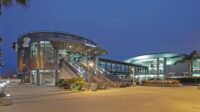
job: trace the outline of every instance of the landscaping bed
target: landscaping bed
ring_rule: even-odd
[[[142,86],[154,86],[167,87],[178,87],[183,85],[177,80],[146,80],[142,82]]]
[[[181,81],[179,82],[185,85],[189,85],[196,86],[200,84],[200,77],[187,77],[185,78],[176,78],[176,80]]]

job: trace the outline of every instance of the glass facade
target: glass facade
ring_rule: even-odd
[[[40,85],[51,85],[55,84],[55,73],[56,69],[55,56],[55,51],[50,41],[39,41],[37,42],[32,42],[31,41],[30,46],[27,51],[27,52],[30,51],[29,54],[29,56],[27,56],[29,60],[27,64],[29,65],[28,67],[30,71],[30,78],[31,76],[30,83],[31,81],[34,84],[36,84],[37,81]]]
[[[164,72],[166,64],[166,58],[152,58],[147,60],[143,60],[132,62],[135,64],[143,65],[144,66],[148,67],[148,75],[144,77],[143,75],[143,77],[141,76],[142,78],[149,79],[156,78],[163,79],[164,77],[165,72],[164,74]],[[138,77],[140,77],[139,75]]]
[[[185,56],[186,55],[181,54],[171,53],[163,53],[159,54],[159,53],[157,54],[150,54],[134,57],[131,58],[124,61],[126,62],[134,64],[141,65],[148,67],[148,72],[147,79],[159,78],[160,79],[168,78],[173,77],[171,78],[180,77],[190,77],[189,71],[190,73],[190,61],[188,60],[183,60]],[[192,60],[191,66],[192,72],[192,76],[200,77],[200,56],[197,52],[197,54],[195,54]],[[142,76],[136,75],[137,77],[141,77]]]
[[[145,67],[134,65],[126,63],[118,62],[110,60],[100,59],[99,60],[98,62],[100,67],[111,73],[111,74],[120,76],[125,77],[132,77],[132,74],[142,75],[146,75],[147,72],[147,68]]]
[[[193,59],[192,64],[192,75],[195,76],[200,76],[200,58],[195,58],[197,59]]]
[[[64,58],[70,59],[70,61],[85,62],[87,63],[87,60],[95,57],[106,53],[106,50],[103,49],[97,46],[94,42],[79,36],[68,34],[56,32],[35,32],[33,33],[29,33],[24,35],[20,38],[18,40],[18,56],[17,60],[18,66],[18,73],[25,77],[28,76],[31,83],[39,85],[55,85],[56,81],[58,81],[59,77],[60,70],[59,65],[60,60]],[[114,70],[117,68],[109,68]]]
[[[30,82],[34,83],[34,84],[38,83],[42,85],[54,85],[57,79],[57,75],[59,71],[59,63],[61,59],[66,58],[72,61],[81,62],[81,64],[88,64],[89,61],[94,60],[96,61],[97,56],[101,55],[106,53],[106,51],[97,47],[96,44],[86,39],[79,37],[75,37],[75,35],[71,35],[63,36],[63,34],[59,34],[57,35],[53,33],[46,34],[42,34],[34,33],[23,37],[18,40],[19,47],[18,52],[18,73],[29,74],[30,78]],[[133,76],[138,80],[149,79],[164,79],[166,74],[166,66],[173,65],[177,58],[172,58],[179,55],[175,53],[164,53],[162,54],[153,54],[140,56],[131,58],[123,62],[105,59],[98,60],[97,65],[109,72],[115,75],[124,76],[128,77]],[[200,76],[200,58],[195,58],[192,62],[192,72],[193,76]],[[29,40],[28,43],[23,40]],[[25,42],[27,44],[24,46],[23,46]],[[30,37],[30,39],[26,39]]]
[[[130,68],[132,67],[126,65],[113,63],[107,62],[101,62],[100,60],[99,65],[100,66],[106,70],[110,72],[117,73],[129,73],[130,72]]]
[[[135,76],[142,79],[140,80],[145,79],[164,79],[167,74],[167,71],[170,65],[170,67],[174,66],[174,64],[177,60],[181,60],[182,58],[179,54],[173,53],[154,53],[156,54],[151,54],[143,55],[135,57],[133,57],[129,59],[125,60],[125,62],[131,63],[133,64],[140,65],[144,66],[148,68],[147,74],[146,76],[142,75],[135,74],[137,75]]]
[[[38,83],[40,85],[55,85],[55,71],[53,70],[31,70],[30,73],[31,77],[31,81],[29,81],[33,84],[37,84]]]
[[[30,57],[29,55],[30,59],[29,68],[34,69],[51,69],[55,67],[55,54],[54,49],[50,41],[40,41],[38,42],[34,42],[30,43]]]
[[[33,69],[31,70],[32,82],[34,83],[38,81],[40,85],[51,85],[55,84],[56,76],[56,71],[58,66],[56,66],[62,58],[70,58],[70,60],[77,61],[82,61],[85,59],[87,59],[86,56],[79,54],[80,53],[69,52],[68,49],[55,49],[50,41],[40,41],[38,42],[34,42],[30,43],[30,64],[29,69]]]

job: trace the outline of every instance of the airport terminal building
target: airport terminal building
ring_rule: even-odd
[[[156,79],[175,78],[188,77],[189,75],[189,61],[182,61],[185,55],[183,54],[171,53],[167,52],[169,53],[157,53],[147,54],[130,58],[126,60],[125,61],[125,62],[135,64],[144,66],[148,67],[148,72],[146,75],[142,74],[136,75],[136,78],[141,80]],[[198,53],[192,60],[192,76],[200,76],[200,56]],[[176,63],[179,62],[181,63]]]
[[[18,44],[17,51],[17,61],[18,73],[22,75],[23,79],[31,83],[39,85],[55,85],[59,79],[64,79],[75,78],[80,76],[84,78],[88,81],[95,80],[100,80],[104,76],[118,80],[115,76],[120,76],[124,78],[131,78],[131,74],[134,72],[140,72],[146,74],[147,72],[147,67],[139,65],[106,59],[99,58],[100,56],[108,53],[106,50],[100,47],[94,42],[81,36],[66,33],[54,32],[34,32],[28,33],[23,35],[19,37],[17,44]],[[94,73],[92,74],[99,74],[97,75],[92,75],[92,79],[90,73],[91,66]],[[98,76],[100,73],[102,76]]]
[[[39,83],[39,85],[46,85],[44,84],[54,85],[59,78],[58,76],[59,72],[59,61],[63,58],[70,58],[70,60],[91,60],[95,57],[107,53],[105,50],[99,47],[93,42],[87,39],[83,38],[79,36],[69,34],[53,32],[35,32],[33,33],[29,33],[22,36],[18,39],[18,48],[17,52],[18,58],[17,57],[18,67],[18,72],[23,75],[25,79],[30,79],[31,84],[32,83]]]
[[[96,82],[100,83],[104,82],[108,82],[109,84],[117,82],[123,82],[127,81],[131,82],[133,78],[138,79],[135,81],[139,81],[151,79],[164,79],[170,77],[174,77],[179,76],[183,77],[188,76],[188,62],[175,64],[178,60],[179,61],[183,59],[184,55],[175,53],[161,53],[147,54],[139,56],[129,58],[124,61],[118,61],[109,59],[101,58],[101,56],[108,53],[104,48],[100,47],[94,42],[88,39],[81,36],[66,33],[54,32],[33,32],[22,35],[18,38],[17,45],[17,64],[18,72],[22,77],[23,80],[29,82],[33,84],[42,85],[54,85],[61,79],[68,79],[72,78],[83,77],[86,81],[91,82]],[[192,60],[192,76],[200,76],[200,58],[199,54],[197,57]]]

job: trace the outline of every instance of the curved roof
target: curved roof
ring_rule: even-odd
[[[157,53],[147,54],[143,55],[130,58],[124,61],[130,63],[135,63],[140,64],[141,62],[141,64],[146,62],[150,62],[157,58],[167,58],[168,60],[168,62],[166,63],[170,64],[174,63],[178,60],[180,60],[183,56],[183,54],[180,54],[167,52],[165,53]]]
[[[94,45],[98,45],[96,43],[88,39],[83,37],[84,36],[80,36],[68,33],[61,32],[57,32],[43,31],[40,31],[36,32],[29,32],[20,36],[19,39],[26,37],[28,37],[32,39],[33,42],[34,40],[37,41],[53,40],[58,40],[67,41],[82,42]]]
[[[107,52],[107,51],[100,47],[94,42],[81,36],[71,34],[67,33],[57,32],[46,32],[42,31],[44,32],[32,32],[24,34],[18,38],[18,43],[22,43],[24,38],[30,38],[30,42],[47,41],[51,41],[54,48],[67,49],[71,52],[78,52],[87,55],[99,55],[106,54]]]

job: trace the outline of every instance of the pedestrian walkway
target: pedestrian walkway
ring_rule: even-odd
[[[33,104],[37,102],[39,103],[44,102],[45,102],[45,100],[41,100],[43,99],[47,99],[46,101],[49,102],[48,101],[48,100],[56,96],[63,94],[67,94],[67,92],[62,89],[56,88],[58,87],[50,86],[44,86],[39,87],[32,85],[13,85],[9,87],[8,87],[6,91],[8,93],[12,95],[11,98],[14,105],[9,106],[5,107],[1,105],[0,106],[1,107],[0,110],[1,110],[0,112],[4,111],[7,112],[19,112],[14,108],[21,108],[26,109],[25,105],[29,104]],[[21,111],[22,110],[18,111],[21,112]],[[3,108],[4,110],[1,109]],[[47,97],[49,98],[46,98]]]
[[[0,107],[0,112],[200,112],[200,91],[195,87],[174,87],[176,88],[168,87],[136,87],[120,88],[107,90],[103,90],[95,92],[88,91],[75,93],[67,91],[54,87],[38,87],[30,85],[18,85],[9,87],[8,91],[13,95],[12,99],[13,101],[13,105],[5,107]]]

